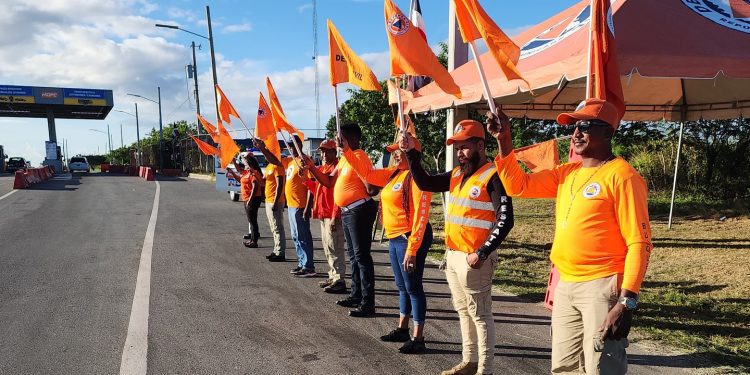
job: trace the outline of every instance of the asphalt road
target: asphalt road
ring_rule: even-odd
[[[265,259],[271,244],[264,214],[261,209],[261,249],[246,249],[240,241],[247,228],[242,205],[215,191],[212,183],[190,179],[160,179],[161,193],[152,254],[148,327],[148,373],[157,374],[434,374],[461,361],[458,316],[452,311],[446,280],[433,264],[424,273],[428,296],[427,353],[419,356],[399,355],[396,344],[383,343],[377,338],[394,327],[398,316],[398,305],[385,246],[375,244],[377,317],[368,319],[351,318],[333,302],[341,297],[322,293],[316,283],[324,278],[298,279],[287,272],[296,265],[292,244],[288,242],[288,263],[269,263]],[[119,372],[144,238],[154,198],[156,184],[132,177],[93,174],[49,181],[0,199],[0,374],[115,374]],[[549,372],[549,314],[541,305],[528,303],[500,293],[493,297],[497,339],[494,374],[544,374]],[[631,349],[631,374],[689,373],[692,365],[688,356],[671,355],[633,345]],[[327,270],[320,244],[318,221],[312,223],[318,272]]]

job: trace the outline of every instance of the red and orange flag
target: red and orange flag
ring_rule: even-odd
[[[456,18],[458,22],[463,41],[467,43],[483,37],[489,50],[505,75],[508,80],[521,79],[530,87],[527,81],[522,77],[515,64],[518,62],[520,55],[520,47],[515,44],[499,27],[489,16],[481,6],[477,0],[453,0],[455,5]]]
[[[340,83],[348,82],[357,86],[364,90],[373,91],[381,91],[382,88],[375,75],[362,59],[351,50],[330,19],[328,21],[329,56],[330,72],[330,79],[331,85],[335,86]]]
[[[194,141],[203,154],[207,156],[218,156],[219,154],[219,150],[215,147],[207,143],[202,141],[196,137],[192,135],[190,135],[190,136]]]
[[[277,132],[275,128],[271,110],[266,101],[262,93],[260,92],[258,108],[256,119],[255,133],[255,137],[263,141],[269,151],[273,153],[280,160],[280,148],[277,139]]]
[[[212,138],[214,142],[218,142],[217,135],[217,129],[209,122],[199,114],[197,114],[198,119],[202,126],[211,137]]]
[[[240,150],[236,143],[234,141],[231,136],[220,121],[218,124],[218,134],[219,156],[221,160],[221,168],[226,169],[227,165],[232,162],[234,157]]]
[[[624,116],[626,109],[617,58],[617,52],[610,0],[593,0],[591,16],[591,44],[590,53],[589,90],[586,98],[596,98],[605,100],[613,104],[617,107],[620,120]]]
[[[228,124],[231,124],[231,117],[229,116],[234,116],[235,118],[240,119],[240,117],[238,113],[233,106],[229,101],[217,83],[215,87],[216,93],[216,99],[218,103],[219,110],[220,120]]]
[[[453,78],[441,64],[418,29],[412,25],[408,17],[390,0],[385,0],[385,9],[386,33],[388,37],[390,50],[391,76],[399,76],[403,74],[419,76],[430,76],[443,91],[461,99],[461,91],[454,81]]]
[[[284,113],[279,100],[268,76],[266,79],[266,83],[269,94],[270,106],[274,124],[277,131],[286,131],[290,134],[297,134],[304,142],[304,134],[301,132],[289,122]]]

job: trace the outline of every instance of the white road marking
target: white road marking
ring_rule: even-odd
[[[17,191],[18,190],[11,190],[10,192],[2,196],[0,196],[0,200],[1,200],[11,195]]]
[[[147,371],[148,333],[150,291],[151,263],[155,229],[158,212],[160,192],[160,183],[156,181],[156,190],[152,210],[141,253],[136,285],[126,339],[122,354],[120,370],[120,375],[145,375]]]

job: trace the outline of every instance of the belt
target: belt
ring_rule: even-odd
[[[343,212],[347,212],[351,210],[364,204],[373,199],[368,197],[369,198],[365,198],[357,200],[346,206],[342,206],[341,209]]]

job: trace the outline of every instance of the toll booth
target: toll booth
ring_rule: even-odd
[[[6,156],[4,152],[4,149],[2,145],[0,145],[0,173],[1,173],[5,172],[6,168],[5,163]]]
[[[56,173],[62,172],[62,156],[57,141],[55,123],[55,119],[69,119],[104,120],[114,106],[112,90],[75,88],[38,87],[28,86],[0,85],[0,117],[47,118],[49,138],[45,143],[46,154],[44,164],[51,166]]]

